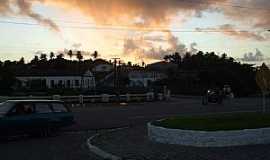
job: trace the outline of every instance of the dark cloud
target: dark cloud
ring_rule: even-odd
[[[24,16],[30,17],[37,21],[39,23],[50,28],[51,29],[55,31],[59,31],[59,29],[57,25],[51,20],[47,18],[45,18],[41,15],[37,13],[35,13],[32,9],[32,4],[35,2],[43,2],[43,0],[0,0],[0,14],[6,15],[13,14],[18,14]],[[10,9],[12,8],[11,6],[15,7],[19,10],[18,11],[15,9]]]
[[[0,3],[0,14],[4,14],[4,15],[11,11],[10,9],[10,5],[9,0],[1,0]]]
[[[246,53],[242,56],[244,57],[239,59],[242,61],[249,62],[261,62],[269,59],[267,58],[266,58],[262,52],[258,49],[257,48],[254,54],[253,52]]]

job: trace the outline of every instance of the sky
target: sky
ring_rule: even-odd
[[[206,52],[215,52],[219,54],[225,53],[229,56],[233,57],[240,61],[259,64],[263,62],[270,63],[270,31],[270,17],[270,0],[224,0],[0,0],[0,60],[17,60],[23,57],[28,61],[35,55],[42,52],[47,53],[52,52],[59,53],[69,49],[86,51],[84,57],[87,59],[91,53],[97,50],[102,58],[109,59],[115,57],[119,57],[125,61],[132,61],[136,63],[144,62],[149,63],[160,60],[167,54],[176,52],[183,53],[188,52],[195,53],[200,50]]]

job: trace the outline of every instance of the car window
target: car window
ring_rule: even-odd
[[[60,103],[53,103],[52,105],[54,112],[68,112],[67,108],[62,104]]]
[[[19,103],[17,104],[16,104],[14,108],[13,108],[9,114],[9,115],[13,116],[22,115],[28,115],[33,113],[34,112],[33,105],[29,103]]]
[[[13,106],[15,104],[11,102],[4,102],[6,103],[1,103],[0,106],[0,113],[3,114],[7,113]]]
[[[51,106],[50,108],[50,104],[42,103],[39,103],[35,104],[35,109],[36,113],[51,113],[52,111]]]

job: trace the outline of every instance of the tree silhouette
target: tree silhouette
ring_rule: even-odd
[[[63,53],[59,53],[57,56],[57,59],[63,59],[64,58],[64,54]]]
[[[24,57],[20,57],[22,58],[18,61],[18,64],[25,64],[25,62]]]
[[[81,52],[82,51],[77,51],[76,57],[80,63],[83,59],[83,56]]]
[[[70,49],[67,53],[67,54],[70,58],[70,61],[72,59],[73,55],[73,51],[71,50]]]
[[[98,59],[97,58],[99,55],[97,51],[93,51],[95,52],[91,55],[94,59]]]
[[[55,55],[54,52],[50,52],[50,60],[54,59]]]
[[[47,61],[47,55],[43,53],[40,55],[40,60],[45,61]]]

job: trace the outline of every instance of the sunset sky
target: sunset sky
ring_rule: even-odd
[[[14,60],[24,57],[28,61],[35,55],[35,52],[40,51],[47,53],[51,51],[58,53],[67,49],[81,50],[89,52],[93,52],[97,50],[103,58],[121,57],[125,61],[139,62],[143,60],[149,63],[161,59],[167,53],[191,51],[190,52],[194,53],[199,50],[205,51],[214,51],[218,53],[226,53],[230,56],[253,63],[255,61],[267,61],[269,64],[270,52],[270,32],[266,31],[270,29],[270,0],[0,0],[0,60],[4,60],[9,59]]]

